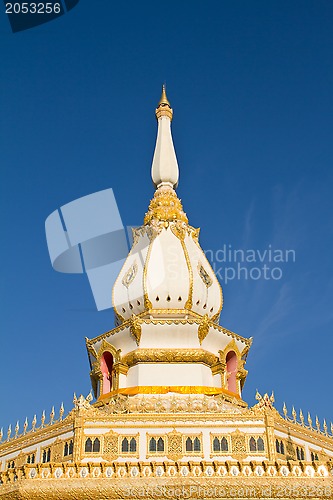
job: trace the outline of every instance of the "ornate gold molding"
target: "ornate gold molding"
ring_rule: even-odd
[[[139,363],[202,363],[210,367],[217,363],[218,359],[214,354],[202,349],[151,349],[145,348],[132,351],[123,356],[121,362],[131,367]]]
[[[174,430],[168,433],[167,432],[168,447],[167,458],[174,461],[178,460],[183,457],[182,442],[182,433],[178,432],[174,429]]]
[[[203,341],[206,337],[208,335],[211,322],[211,321],[206,313],[201,319],[198,329],[198,337],[200,345],[201,345]]]
[[[148,211],[144,218],[144,224],[146,225],[155,221],[155,223],[163,222],[165,227],[168,227],[168,223],[175,221],[181,221],[187,224],[188,220],[186,215],[183,210],[182,204],[173,188],[166,186],[161,186],[155,191],[154,196],[149,205]]]
[[[142,322],[138,317],[133,314],[130,319],[130,331],[134,338],[135,338],[137,345],[139,345],[141,337],[141,326]]]
[[[118,446],[119,434],[118,434],[111,430],[111,431],[104,435],[104,440],[103,447],[102,456],[104,460],[111,461],[117,458],[118,458],[119,454]]]
[[[235,490],[239,489],[248,497],[260,499],[264,496],[269,500],[279,497],[278,492],[292,492],[292,496],[299,498],[332,498],[333,479],[330,472],[332,466],[330,462],[306,462],[300,467],[297,462],[278,461],[279,463],[264,461],[214,461],[183,462],[176,431],[174,431],[174,452],[170,454],[169,461],[165,462],[150,461],[146,462],[129,459],[122,463],[113,461],[100,463],[92,462],[85,463],[77,462],[62,464],[53,463],[42,464],[38,467],[31,465],[0,472],[0,498],[6,500],[16,500],[18,496],[22,500],[69,500],[75,498],[99,499],[103,498],[116,499],[127,497],[131,500],[147,500],[152,498],[152,491],[161,492],[161,484],[169,491],[176,490],[198,493],[198,498],[230,499],[235,497]],[[172,456],[179,456],[179,461],[174,461]],[[282,493],[284,498],[289,495]]]
[[[192,311],[188,311],[179,309],[153,309],[151,306],[148,310],[136,316],[145,324],[200,324],[203,317]],[[98,342],[130,327],[130,318],[121,324],[121,325],[94,338],[86,341],[87,345],[93,345]],[[245,338],[213,322],[211,318],[210,323],[211,327],[218,330],[235,339],[245,344],[244,349],[251,346],[253,339],[251,338]],[[194,317],[190,318],[169,318],[166,316],[179,313],[182,314],[184,312]],[[166,317],[162,318],[152,318],[154,319],[143,317],[148,314],[161,313],[165,313]]]
[[[195,394],[214,395],[218,395],[222,394],[231,397],[236,401],[242,401],[239,395],[231,392],[225,389],[217,387],[201,386],[134,386],[132,387],[120,388],[107,394],[105,394],[99,399],[107,400],[111,398],[116,395],[126,395],[149,394],[159,394],[176,393],[193,395]]]
[[[244,433],[242,433],[239,429],[235,429],[237,430],[231,434],[232,450],[232,455],[233,457],[238,459],[239,460],[243,460],[248,455],[247,450],[246,441],[246,437]]]

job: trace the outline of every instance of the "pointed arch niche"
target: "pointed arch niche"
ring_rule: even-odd
[[[119,364],[120,360],[120,350],[118,350],[112,345],[104,339],[101,345],[97,355],[97,365],[100,384],[99,385],[99,396],[107,394],[114,390],[118,389],[118,376],[116,368],[116,364]]]
[[[224,351],[219,351],[220,357],[220,361],[225,367],[223,385],[224,389],[228,390],[230,392],[241,396],[241,391],[244,384],[246,378],[247,372],[244,368],[244,364],[246,356],[248,350],[247,346],[241,353],[234,339],[225,347]]]

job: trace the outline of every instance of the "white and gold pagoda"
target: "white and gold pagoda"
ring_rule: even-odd
[[[285,406],[282,415],[274,408],[274,396],[256,394],[257,404],[249,409],[242,397],[242,389],[248,373],[244,367],[252,339],[244,338],[218,325],[223,303],[222,289],[198,241],[199,231],[190,226],[175,190],[178,184],[179,171],[171,134],[172,110],[164,89],[156,111],[158,133],[152,168],[152,177],[156,190],[141,227],[134,230],[132,248],[113,287],[113,305],[116,321],[115,328],[86,342],[91,368],[90,374],[94,395],[74,397],[74,407],[65,417],[63,405],[57,418],[53,409],[48,424],[44,413],[39,426],[35,416],[30,427],[26,420],[21,430],[18,424],[4,435],[0,432],[0,499],[65,499],[219,498],[333,498],[333,427],[297,413],[294,409],[289,417]]]

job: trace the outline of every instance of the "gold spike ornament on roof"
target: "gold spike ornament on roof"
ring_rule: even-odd
[[[157,222],[162,221],[166,222],[177,221],[188,223],[187,217],[183,210],[181,202],[177,196],[176,192],[170,186],[163,186],[156,190],[153,198],[150,203],[148,211],[145,216],[144,220],[144,224],[149,224],[154,220]]]
[[[170,103],[167,98],[165,86],[164,84],[162,87],[162,93],[161,98],[155,111],[156,117],[158,119],[163,116],[168,116],[171,122],[173,115],[173,111],[171,107]]]

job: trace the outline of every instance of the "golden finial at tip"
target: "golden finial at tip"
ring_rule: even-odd
[[[162,91],[161,98],[158,104],[158,106],[162,104],[164,104],[170,106],[170,103],[167,98],[166,91],[166,87],[164,83],[162,86]]]
[[[155,111],[156,117],[158,119],[162,116],[168,116],[170,120],[172,120],[173,112],[169,100],[167,99],[166,90],[165,84],[163,84],[162,89],[162,93],[161,98]]]

